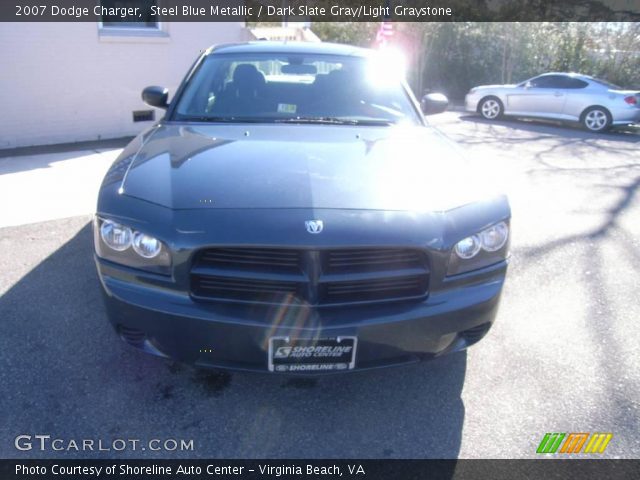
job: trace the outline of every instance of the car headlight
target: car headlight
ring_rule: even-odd
[[[114,221],[100,218],[96,216],[94,226],[94,239],[96,254],[101,258],[123,265],[166,275],[170,275],[171,255],[166,246],[158,239],[146,233],[135,230],[127,226]]]
[[[160,241],[154,237],[136,231],[133,237],[132,245],[135,252],[144,258],[150,259],[156,257],[161,252],[162,246]]]
[[[457,243],[454,248],[456,253],[460,258],[464,259],[468,259],[472,258],[479,252],[482,247],[482,244],[479,235],[473,235],[462,240]]]
[[[482,231],[480,235],[482,247],[485,250],[489,252],[494,252],[502,248],[505,244],[508,238],[508,228],[505,222],[501,222]]]
[[[132,232],[130,228],[108,220],[102,222],[100,229],[100,235],[103,242],[110,248],[116,251],[122,252],[130,247],[132,238]]]
[[[477,90],[477,89],[475,86],[473,89],[472,87],[469,91],[469,94],[472,94],[476,92]]]
[[[451,254],[447,272],[447,275],[454,275],[482,268],[502,261],[507,257],[508,251],[509,228],[508,223],[503,221],[495,224],[471,236],[464,238],[456,243]]]

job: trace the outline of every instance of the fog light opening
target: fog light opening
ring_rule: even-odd
[[[480,341],[488,332],[491,326],[490,322],[480,325],[464,331],[459,334],[460,338],[464,341],[466,347],[470,346]]]
[[[144,345],[146,338],[146,333],[140,330],[130,327],[119,325],[118,328],[118,333],[122,339],[124,341],[130,345],[140,348]]]

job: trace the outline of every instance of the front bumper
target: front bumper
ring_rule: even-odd
[[[467,94],[465,97],[465,109],[466,111],[476,113],[478,110],[478,104],[480,100],[481,96],[477,94]]]
[[[449,288],[434,292],[424,301],[332,308],[277,306],[250,306],[227,303],[194,301],[187,295],[122,280],[121,272],[124,268],[96,258],[109,319],[124,341],[143,351],[201,367],[222,368],[267,372],[269,339],[273,337],[312,338],[329,338],[353,335],[359,339],[354,368],[358,370],[410,363],[465,348],[484,336],[495,319],[507,265],[506,261],[474,273],[458,276]]]

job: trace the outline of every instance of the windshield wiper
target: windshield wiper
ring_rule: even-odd
[[[348,119],[336,117],[320,116],[322,117],[298,117],[284,118],[273,120],[277,123],[323,124],[346,125],[384,126],[388,126],[396,123],[390,120],[366,119]]]
[[[206,116],[185,116],[176,118],[177,121],[194,122],[227,123],[287,123],[310,124],[354,125],[373,126],[387,126],[396,124],[393,120],[371,119],[352,119],[326,116],[310,117],[293,117],[285,118],[263,117],[247,117],[225,116]]]
[[[175,119],[181,121],[191,122],[232,123],[269,123],[273,122],[273,118],[257,117],[238,117],[230,116],[226,117],[220,116],[186,116]]]

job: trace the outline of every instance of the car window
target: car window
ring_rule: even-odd
[[[185,88],[174,110],[173,119],[211,121],[229,120],[240,121],[278,121],[300,119],[333,119],[390,123],[409,122],[418,124],[419,118],[410,98],[399,77],[384,64],[376,71],[376,62],[367,58],[333,55],[291,54],[229,54],[219,53],[206,57]]]
[[[604,80],[597,78],[592,78],[591,80],[596,83],[604,86],[610,89],[621,89],[622,87]]]
[[[564,79],[568,77],[561,75],[545,75],[543,76],[537,77],[529,81],[530,86],[536,88],[550,88],[548,89],[557,88],[564,88],[565,83]]]
[[[588,87],[588,83],[584,81],[577,78],[566,76],[563,78],[564,86],[561,88],[572,89],[580,89]]]

